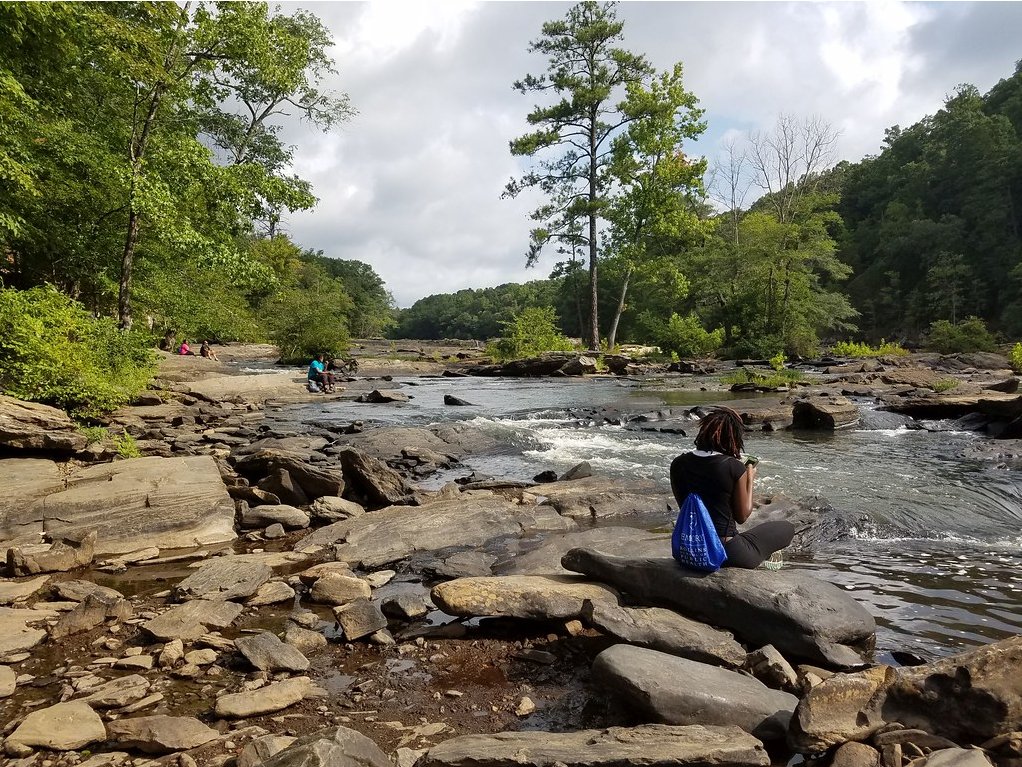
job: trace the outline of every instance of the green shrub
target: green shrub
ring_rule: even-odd
[[[993,351],[996,347],[996,341],[992,335],[987,329],[984,321],[976,317],[969,317],[956,325],[946,320],[935,321],[931,324],[927,337],[927,346],[943,354],[972,351]]]
[[[784,368],[786,358],[783,351],[778,353],[769,359],[769,363],[776,372],[781,372]]]
[[[86,442],[90,445],[103,442],[107,438],[108,434],[106,428],[98,426],[88,426],[78,429],[88,441]]]
[[[834,356],[857,358],[872,358],[888,356],[905,356],[909,352],[897,343],[881,340],[879,347],[872,347],[866,343],[841,341],[834,345],[831,351]]]
[[[112,438],[113,445],[119,455],[123,458],[138,458],[142,456],[141,452],[135,439],[131,434],[126,432],[120,435],[114,435]]]
[[[960,381],[958,379],[951,377],[942,378],[934,382],[931,388],[936,392],[940,393],[954,389],[960,385]]]
[[[491,357],[503,361],[528,357],[551,351],[572,351],[576,348],[571,341],[557,330],[557,317],[552,307],[531,307],[523,310],[510,321],[503,323],[504,335],[487,347],[487,352]]]
[[[1022,342],[1017,342],[1013,348],[1010,355],[1012,368],[1015,372],[1022,372]]]
[[[666,324],[661,323],[659,327],[653,327],[653,342],[657,344],[664,353],[676,354],[681,358],[701,357],[711,354],[720,349],[725,331],[721,328],[708,332],[694,313],[682,317],[674,313]]]
[[[0,290],[0,387],[11,396],[61,407],[77,418],[95,417],[128,402],[144,390],[155,373],[156,361],[151,339],[145,333],[120,331],[112,319],[94,317],[77,302],[48,285],[25,291],[10,289]]]

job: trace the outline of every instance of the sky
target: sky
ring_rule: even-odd
[[[431,294],[546,278],[556,260],[552,249],[542,255],[536,268],[525,268],[531,211],[542,198],[530,191],[511,201],[500,196],[508,180],[521,174],[528,161],[510,156],[508,141],[528,131],[526,116],[542,97],[513,90],[512,83],[526,75],[546,72],[546,58],[527,49],[546,21],[563,18],[572,3],[495,1],[375,0],[371,2],[311,2],[282,4],[284,13],[300,7],[315,13],[331,30],[336,71],[322,86],[347,93],[358,115],[325,135],[296,119],[283,124],[282,138],[295,146],[294,171],[312,182],[319,203],[314,209],[286,216],[283,229],[301,246],[321,250],[329,257],[366,261],[382,277],[400,308]],[[779,114],[823,118],[837,131],[836,158],[854,161],[879,152],[886,127],[909,125],[938,110],[957,85],[970,82],[983,92],[1011,73],[1021,56],[1022,2],[621,2],[615,10],[624,27],[622,47],[645,56],[661,71],[683,62],[686,87],[698,97],[708,128],[685,152],[715,159],[722,142],[772,128]]]

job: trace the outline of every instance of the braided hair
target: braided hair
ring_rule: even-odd
[[[744,426],[741,416],[735,411],[726,407],[718,407],[701,419],[698,433],[695,439],[695,444],[698,449],[718,452],[740,459],[740,455],[744,447]]]

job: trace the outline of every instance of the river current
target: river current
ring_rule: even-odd
[[[785,568],[803,569],[838,584],[866,606],[878,621],[878,654],[905,651],[930,659],[1022,631],[1022,472],[997,468],[995,462],[965,458],[962,453],[982,438],[936,422],[926,429],[890,428],[890,420],[863,401],[861,427],[831,434],[782,432],[747,434],[746,451],[761,458],[756,494],[782,493],[794,499],[813,499],[824,508],[818,523],[826,532],[809,551],[785,556]],[[328,425],[360,420],[370,425],[423,425],[453,419],[466,420],[495,437],[501,447],[486,454],[467,456],[464,469],[431,479],[434,486],[474,470],[483,475],[525,480],[548,468],[561,472],[585,460],[597,475],[652,479],[668,490],[668,468],[673,456],[692,447],[692,435],[668,434],[586,422],[570,416],[571,409],[607,405],[628,413],[725,401],[729,395],[692,388],[679,391],[667,382],[612,379],[504,379],[399,377],[414,398],[407,404],[370,405],[343,401],[300,406],[278,412],[279,419]],[[473,403],[471,407],[445,407],[443,395],[451,394]],[[666,513],[652,525],[669,526],[673,520]]]

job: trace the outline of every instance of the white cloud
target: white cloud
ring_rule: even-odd
[[[285,139],[296,144],[295,171],[312,181],[321,203],[314,211],[296,214],[286,223],[297,242],[340,258],[357,258],[373,265],[403,306],[427,294],[545,277],[554,259],[550,255],[535,271],[523,269],[530,209],[537,199],[500,200],[504,184],[521,166],[508,152],[508,140],[528,129],[524,118],[535,100],[512,91],[511,83],[528,72],[542,73],[546,62],[526,50],[544,21],[562,17],[571,4],[538,2],[395,1],[366,3],[305,3],[332,29],[339,74],[330,85],[350,94],[359,116],[327,136],[299,124],[285,126]],[[850,161],[879,150],[885,127],[909,124],[936,110],[958,82],[974,82],[982,91],[1011,72],[1018,53],[1015,32],[1022,27],[1022,3],[903,3],[887,1],[855,3],[621,3],[617,13],[625,23],[625,48],[645,53],[659,69],[684,61],[687,85],[701,100],[710,129],[692,150],[714,156],[723,137],[771,125],[779,112],[821,116],[841,132],[838,155]]]

